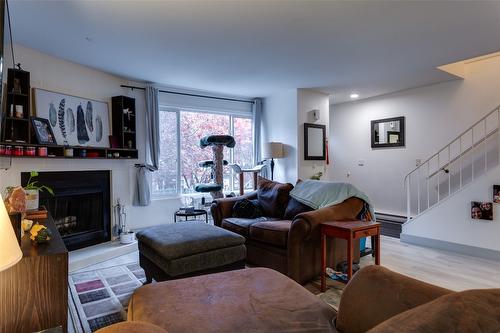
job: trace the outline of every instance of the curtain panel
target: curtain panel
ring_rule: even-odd
[[[159,103],[158,96],[160,90],[148,84],[145,88],[146,113],[145,150],[145,164],[139,165],[137,172],[137,181],[136,192],[134,198],[134,205],[139,206],[147,206],[151,203],[150,173],[158,170],[160,150],[159,121]]]

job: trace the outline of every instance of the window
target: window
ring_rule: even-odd
[[[153,196],[165,196],[194,193],[194,186],[199,183],[211,183],[211,169],[198,167],[200,161],[214,159],[211,147],[200,149],[199,142],[201,138],[208,135],[233,135],[237,145],[232,149],[224,147],[224,159],[230,163],[236,163],[243,167],[250,167],[254,166],[253,155],[252,122],[251,117],[238,114],[206,112],[187,110],[176,108],[162,108],[160,112],[160,155],[159,170],[153,174]],[[238,191],[239,185],[239,177],[228,167],[224,167],[224,192]],[[251,189],[253,184],[250,176],[244,178],[246,189]]]

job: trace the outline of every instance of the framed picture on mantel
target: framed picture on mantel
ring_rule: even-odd
[[[80,97],[58,93],[38,88],[34,88],[35,107],[37,117],[47,119],[54,134],[55,140],[58,145],[82,146],[97,147],[108,147],[109,143],[108,139],[110,134],[108,103]]]

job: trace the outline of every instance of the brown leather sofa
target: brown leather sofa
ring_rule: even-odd
[[[311,332],[370,333],[418,333],[443,332],[466,333],[496,333],[500,331],[500,289],[486,289],[455,292],[413,279],[379,266],[368,266],[356,273],[343,291],[338,312],[295,282],[272,270],[261,268],[239,270],[147,285],[136,290],[129,303],[128,321],[101,329],[97,333],[123,333],[127,332],[148,333],[173,333],[286,332],[307,333]]]
[[[211,210],[215,225],[237,233],[245,237],[247,250],[246,262],[258,266],[272,268],[303,284],[317,277],[321,271],[321,259],[320,226],[321,222],[336,220],[352,220],[356,218],[363,208],[364,202],[356,197],[349,198],[340,204],[316,210],[303,211],[308,207],[296,207],[302,205],[288,196],[294,185],[274,182],[259,177],[259,186],[258,190],[247,195],[231,198],[217,199],[212,203]],[[244,199],[258,200],[266,216],[252,219],[234,217],[233,210],[235,203]],[[333,255],[328,256],[328,266],[333,267],[347,258],[347,245],[345,240],[339,239],[329,239],[330,254],[333,246]],[[354,261],[359,261],[359,241],[355,244]]]

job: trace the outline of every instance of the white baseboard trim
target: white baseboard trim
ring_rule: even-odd
[[[412,235],[401,233],[400,237],[400,241],[406,243],[423,246],[449,251],[465,255],[477,257],[491,260],[500,261],[500,251],[483,248],[451,242]]]

